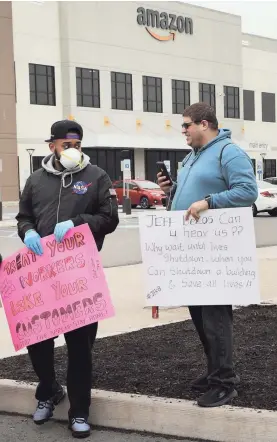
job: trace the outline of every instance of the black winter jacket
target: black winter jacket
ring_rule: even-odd
[[[52,234],[57,223],[71,219],[75,226],[88,223],[99,250],[103,247],[105,235],[113,232],[119,224],[117,198],[110,179],[106,172],[97,166],[90,164],[87,156],[85,164],[78,170],[64,173],[57,171],[53,168],[53,156],[51,155],[43,160],[43,167],[32,174],[27,180],[19,204],[19,212],[16,218],[18,222],[18,233],[23,242],[26,231],[34,228],[42,238]]]

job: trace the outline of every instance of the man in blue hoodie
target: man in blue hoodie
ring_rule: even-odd
[[[198,221],[201,212],[210,209],[249,207],[254,203],[258,196],[258,190],[251,160],[245,151],[231,141],[231,131],[224,129],[218,129],[218,122],[213,108],[205,103],[195,103],[184,110],[183,117],[182,132],[186,137],[186,143],[193,149],[184,159],[176,182],[171,187],[169,181],[159,173],[157,177],[159,185],[169,196],[170,210],[187,210],[186,218],[192,217]],[[189,308],[192,319],[204,348],[208,363],[207,372],[191,383],[193,389],[204,393],[198,400],[198,405],[204,407],[214,407],[226,404],[238,395],[236,389],[239,379],[235,373],[233,365],[233,318],[231,305],[219,305],[215,306],[190,306]]]

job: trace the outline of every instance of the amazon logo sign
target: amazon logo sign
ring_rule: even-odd
[[[169,14],[166,12],[160,12],[156,10],[148,9],[141,7],[137,8],[137,23],[142,26],[144,26],[147,32],[155,39],[161,41],[167,41],[172,40],[174,42],[177,31],[179,33],[193,34],[193,22],[191,18],[180,16],[175,15],[177,14]],[[162,35],[159,33],[159,29],[168,31],[168,35]],[[157,29],[157,32],[152,29]]]

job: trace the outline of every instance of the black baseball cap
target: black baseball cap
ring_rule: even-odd
[[[72,138],[72,136],[68,136],[69,133],[73,133],[78,135],[78,139],[82,141],[83,135],[83,130],[80,124],[79,125],[76,121],[68,120],[62,120],[54,123],[51,127],[51,137],[48,139],[44,141],[47,142],[53,142],[54,140],[61,139]]]

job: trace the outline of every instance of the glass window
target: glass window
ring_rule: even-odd
[[[112,98],[111,96],[112,104],[112,109],[125,110],[133,110],[132,82],[132,75],[118,72],[111,72],[111,82]]]
[[[172,113],[175,114],[182,114],[185,108],[189,106],[190,104],[190,84],[188,81],[172,80]]]
[[[157,77],[143,76],[143,108],[145,112],[152,112],[161,113],[163,112],[162,101],[162,79]]]
[[[100,96],[99,92],[100,88],[99,81],[99,71],[94,69],[82,68],[76,67],[76,80],[77,102],[77,107],[91,107],[100,108]]]
[[[200,83],[199,86],[199,100],[200,102],[204,102],[208,104],[214,108],[214,110],[216,110],[215,95],[215,86],[214,84]]]
[[[29,76],[30,98],[30,103],[40,105],[49,105],[54,106],[56,105],[55,88],[55,71],[53,66],[48,66],[33,64],[29,64]]]
[[[239,92],[239,88],[237,87],[228,86],[224,86],[224,117],[227,118],[234,118],[239,119],[240,117],[240,109]]]
[[[273,93],[268,93],[262,92],[262,121],[265,122],[275,122],[276,120],[275,100],[275,94]]]

